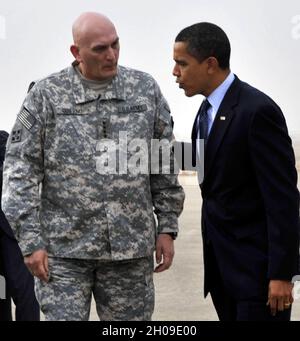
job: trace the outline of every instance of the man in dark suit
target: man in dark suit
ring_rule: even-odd
[[[175,39],[174,52],[175,66],[173,72],[180,86],[188,97],[200,94],[205,96],[206,100],[200,108],[193,127],[192,139],[194,159],[204,159],[204,178],[200,186],[203,198],[202,215],[202,230],[204,249],[205,287],[205,297],[209,291],[220,320],[225,321],[248,320],[290,320],[292,297],[292,278],[298,271],[299,237],[299,193],[297,189],[297,177],[294,154],[283,114],[274,101],[263,93],[238,79],[230,70],[230,43],[224,31],[216,25],[204,22],[193,25],[182,30]],[[204,139],[204,157],[200,154],[199,139]]]
[[[39,321],[40,315],[39,306],[34,293],[34,281],[33,277],[25,266],[21,252],[17,242],[14,236],[11,228],[6,219],[2,209],[0,209],[0,274],[6,279],[6,290],[7,296],[5,300],[0,299],[0,321],[8,321],[12,320],[11,307],[11,297],[12,297],[16,306],[16,321]],[[2,192],[2,174],[5,151],[5,147],[8,136],[8,133],[4,131],[0,131],[0,199]]]

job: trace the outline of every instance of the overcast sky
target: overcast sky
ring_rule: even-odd
[[[1,77],[0,88],[0,128],[10,131],[23,100],[29,83],[68,66],[73,60],[68,48],[72,42],[71,35],[71,27],[74,20],[84,11],[95,11],[104,13],[115,23],[120,39],[121,47],[120,64],[149,72],[155,77],[170,105],[175,122],[175,133],[177,138],[188,140],[195,115],[202,100],[201,96],[186,98],[183,91],[178,88],[172,75],[173,62],[172,58],[174,38],[181,29],[196,22],[209,21],[221,26],[228,35],[232,46],[231,69],[243,80],[257,87],[272,97],[281,107],[285,115],[291,133],[300,133],[299,93],[300,83],[300,0],[247,0],[243,1],[231,0],[153,0],[149,1],[137,0],[111,0],[107,1],[85,0],[2,0],[0,4],[0,73]]]

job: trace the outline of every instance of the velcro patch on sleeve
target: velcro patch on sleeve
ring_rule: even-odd
[[[11,142],[14,143],[16,143],[21,142],[22,138],[22,129],[16,129],[18,130],[13,130],[11,138]]]
[[[36,119],[24,106],[21,111],[18,115],[18,119],[26,129],[30,130],[34,126],[36,122]]]

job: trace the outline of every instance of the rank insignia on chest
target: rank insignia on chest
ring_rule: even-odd
[[[18,115],[18,119],[26,129],[30,130],[34,125],[36,121],[36,119],[24,106],[23,108],[19,114]]]
[[[118,112],[121,114],[125,114],[135,112],[143,112],[147,110],[147,105],[143,104],[145,105],[137,105],[127,106],[119,107]]]

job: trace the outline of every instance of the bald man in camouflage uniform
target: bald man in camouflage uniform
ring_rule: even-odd
[[[178,230],[177,219],[183,208],[184,193],[174,174],[157,174],[124,172],[124,164],[119,164],[118,172],[100,172],[98,163],[108,151],[100,142],[109,139],[118,143],[120,132],[125,132],[128,144],[135,139],[142,139],[151,150],[151,139],[172,139],[172,130],[169,108],[157,84],[150,75],[118,65],[119,49],[119,40],[114,26],[108,18],[96,13],[84,13],[75,22],[73,28],[74,43],[71,47],[71,51],[76,60],[73,65],[36,83],[24,101],[8,143],[4,174],[3,208],[14,230],[29,269],[36,278],[36,291],[38,300],[47,320],[88,320],[92,293],[95,299],[100,320],[150,320],[154,307],[153,268],[153,251],[156,250],[157,273],[170,267],[174,255],[173,242]],[[134,151],[129,148],[127,158],[133,157]],[[157,218],[157,227],[153,213],[153,207]],[[120,146],[120,155],[125,153]]]

